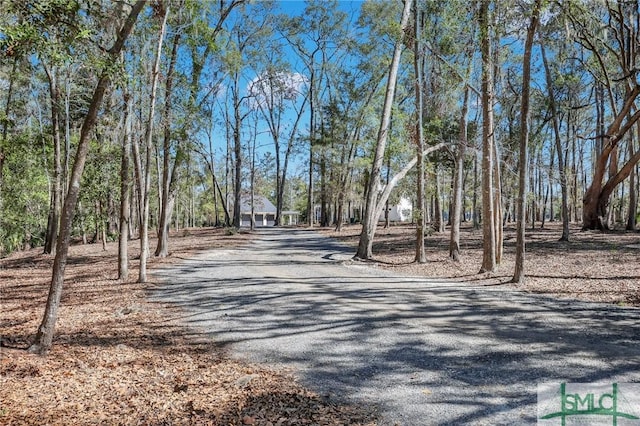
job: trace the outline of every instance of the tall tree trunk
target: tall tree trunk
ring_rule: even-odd
[[[175,195],[171,184],[174,179],[177,165],[179,161],[179,155],[176,156],[173,171],[171,164],[171,127],[173,84],[173,79],[175,66],[177,59],[177,54],[181,33],[176,33],[173,38],[171,55],[168,68],[166,75],[165,90],[165,103],[163,113],[163,149],[162,154],[163,158],[162,175],[161,196],[162,200],[158,226],[158,240],[155,255],[162,258],[168,256],[169,232],[173,207],[175,203]]]
[[[313,155],[314,151],[313,146],[313,137],[310,137],[309,157],[308,166],[309,167],[308,174],[307,206],[307,218],[309,227],[314,227],[314,221],[315,209],[314,205],[315,201],[314,192],[313,168],[314,164]]]
[[[553,81],[546,55],[546,50],[543,43],[540,44],[545,73],[549,104],[551,112],[555,141],[555,148],[558,160],[558,170],[560,179],[561,191],[561,197],[562,233],[560,241],[569,241],[569,220],[568,193],[566,173],[566,166],[563,147],[561,142],[559,118],[556,106],[555,97],[555,93],[553,85]]]
[[[218,181],[212,171],[212,173],[215,187],[217,188],[219,198],[220,198],[225,217],[225,226],[230,226],[231,224],[231,220],[229,212],[227,207],[226,200],[222,193],[221,188]]]
[[[504,248],[503,239],[504,226],[502,196],[502,177],[501,154],[498,150],[494,131],[494,127],[491,136],[491,144],[493,151],[492,167],[494,168],[493,175],[493,192],[494,200],[493,204],[495,240],[496,265],[500,264],[502,260]],[[494,88],[495,76],[499,74],[500,64],[499,66],[500,54],[500,43],[490,37],[490,41],[494,43],[492,50],[492,65],[493,69],[491,90],[492,92],[492,99],[495,99],[495,90]],[[495,12],[491,17],[490,30],[495,27]],[[499,7],[499,3],[495,2],[494,8]],[[493,115],[493,105],[492,108],[492,123],[494,122]]]
[[[314,164],[313,155],[314,150],[313,147],[312,137],[310,141],[309,155],[308,168],[309,166],[308,175],[307,205],[306,215],[309,227],[313,227],[314,225],[315,208],[314,204],[315,202],[314,191],[313,168]]]
[[[82,126],[69,186],[62,211],[60,231],[57,242],[57,248],[52,273],[52,278],[43,319],[39,327],[33,343],[29,348],[30,352],[42,354],[46,353],[52,345],[56,320],[61,297],[68,254],[73,219],[79,194],[82,175],[88,152],[90,137],[97,120],[97,117],[104,94],[110,83],[111,69],[108,64],[102,72],[95,89],[85,118]],[[114,45],[108,50],[109,56],[109,63],[114,64],[119,56],[140,12],[147,2],[141,0],[135,3],[118,35]]]
[[[322,142],[319,154],[320,188],[320,226],[323,227],[329,226],[328,209],[328,191],[327,162],[326,158],[327,148],[326,144],[324,123],[321,123],[320,130],[320,138]]]
[[[3,186],[4,166],[6,159],[6,142],[8,134],[9,124],[9,116],[13,95],[14,82],[18,63],[18,58],[16,57],[13,62],[11,72],[9,76],[9,85],[7,89],[6,102],[4,108],[4,119],[2,122],[2,129],[0,143],[0,212],[2,211],[3,201]],[[0,228],[2,225],[3,220],[2,215],[0,215]],[[3,246],[0,243],[0,252]]]
[[[234,107],[233,146],[235,170],[234,173],[234,199],[233,218],[232,225],[236,228],[240,228],[241,220],[241,193],[242,171],[242,148],[241,133],[242,117],[240,113],[241,102],[238,95],[239,75],[240,74],[236,73],[234,86],[232,95]]]
[[[214,226],[217,227],[220,225],[218,213],[218,206],[216,193],[216,189],[219,188],[218,183],[216,178],[215,167],[215,157],[213,149],[213,140],[211,132],[208,132],[208,138],[209,148],[208,159],[205,154],[202,154],[204,158],[208,168],[211,174],[212,182],[212,188],[214,203]],[[229,217],[224,200],[220,192],[220,202],[224,209],[225,213],[225,222],[228,227],[229,221]],[[213,108],[211,114],[213,116]],[[212,122],[213,121],[213,117],[211,117]]]
[[[372,248],[373,240],[380,212],[378,205],[379,186],[382,164],[387,140],[391,114],[394,100],[399,65],[403,47],[403,40],[397,40],[395,44],[393,56],[390,68],[380,126],[377,137],[374,157],[368,184],[368,188],[362,227],[358,248],[355,257],[361,259],[370,259],[372,256]],[[404,34],[408,24],[411,8],[412,0],[404,0],[404,8],[400,24]]]
[[[315,72],[314,66],[315,67],[314,57],[312,54],[309,69],[310,73],[309,84],[309,100],[310,104],[309,125],[309,144],[308,175],[307,202],[307,218],[309,227],[314,227],[315,206],[313,170],[314,168],[314,148],[316,140],[316,109]]]
[[[494,215],[493,217],[495,233],[496,265],[501,264],[504,249],[503,240],[503,218],[502,195],[502,176],[500,164],[500,155],[497,149],[497,145],[494,137],[492,137],[493,161],[493,194],[494,198],[493,207]]]
[[[417,206],[415,256],[414,261],[421,264],[426,263],[425,238],[425,229],[426,225],[425,216],[425,172],[423,152],[425,147],[423,118],[424,114],[422,57],[420,38],[422,33],[421,28],[423,20],[423,14],[419,6],[418,0],[414,0],[414,59],[415,81],[416,125],[415,131],[417,158]]]
[[[124,120],[124,136],[122,145],[120,178],[121,180],[119,234],[118,265],[118,279],[124,281],[128,280],[128,246],[130,222],[130,189],[131,185],[130,176],[130,164],[132,137],[132,129],[130,109],[131,109],[131,97],[129,93],[125,93],[124,96],[125,103],[123,108]]]
[[[537,150],[537,157],[534,164],[536,166],[532,169],[532,173],[535,173],[537,186],[534,190],[535,197],[536,201],[536,216],[538,221],[541,222],[540,229],[544,228],[543,227],[544,221],[543,211],[544,213],[544,180],[542,174],[542,147]]]
[[[467,120],[469,96],[470,89],[467,85],[464,90],[463,102],[459,124],[460,124],[458,143],[458,149],[456,154],[456,158],[453,187],[453,200],[452,204],[449,255],[454,261],[459,261],[461,256],[460,241],[460,225],[461,217],[464,213],[463,208],[463,189],[464,167],[464,160],[466,151],[467,137]]]
[[[440,173],[439,169],[436,165],[436,169],[434,173],[435,177],[435,183],[434,208],[434,221],[433,228],[435,232],[442,233],[445,229],[445,225],[443,217],[443,206],[442,187]]]
[[[66,86],[64,103],[65,107],[64,122],[64,154],[62,170],[63,175],[62,182],[62,200],[66,195],[66,188],[68,188],[70,172],[71,150],[71,109],[72,85],[71,83],[72,79],[72,70],[67,67],[65,86]]]
[[[386,159],[386,166],[385,187],[389,184],[391,177],[391,155],[389,154]],[[390,207],[388,199],[385,204],[384,215],[384,227],[385,229],[389,228],[390,224],[390,219],[389,215]],[[418,157],[418,162],[422,157],[422,153]],[[417,200],[416,204],[419,205],[421,201]],[[424,206],[424,199],[423,204]]]
[[[167,21],[170,10],[167,4],[159,32],[158,38],[156,55],[152,73],[152,80],[150,98],[150,103],[145,132],[144,140],[146,152],[145,160],[146,166],[144,172],[144,183],[140,190],[141,199],[140,204],[142,209],[140,233],[140,262],[138,282],[143,283],[147,282],[147,262],[149,255],[149,212],[151,181],[151,155],[153,148],[153,135],[154,119],[156,103],[156,95],[160,72],[160,65],[162,54],[162,48],[166,31]]]
[[[527,155],[529,148],[529,95],[531,87],[531,50],[533,46],[533,40],[538,24],[541,0],[535,0],[531,14],[531,18],[527,32],[527,37],[524,46],[524,57],[522,61],[522,94],[520,108],[520,155],[518,161],[519,166],[518,179],[518,200],[516,234],[516,257],[515,268],[511,282],[520,284],[524,283],[525,273],[524,269],[525,251],[525,230],[527,225],[525,214],[527,195]]]
[[[631,231],[635,230],[636,226],[636,218],[638,203],[636,187],[637,183],[636,181],[637,179],[636,167],[633,167],[629,176],[629,203],[628,207],[626,229]],[[634,151],[634,143],[632,137],[629,142],[629,155],[632,155]],[[636,126],[638,141],[640,141],[640,123]]]
[[[342,231],[342,227],[345,220],[345,194],[347,190],[347,184],[349,173],[350,154],[347,151],[346,143],[341,152],[341,156],[339,166],[339,175],[337,181],[338,182],[336,202],[336,214],[335,231],[338,232]],[[346,142],[350,144],[350,141]]]
[[[55,254],[56,250],[56,240],[58,232],[62,201],[62,174],[61,151],[60,110],[60,103],[61,99],[58,81],[57,70],[55,66],[50,68],[46,65],[43,66],[48,79],[49,87],[51,115],[51,121],[54,150],[54,186],[51,201],[45,238],[44,253],[49,254]]]
[[[493,186],[494,182],[493,172],[494,150],[493,135],[494,131],[493,116],[493,60],[489,20],[489,10],[490,0],[480,0],[479,20],[482,64],[482,70],[481,97],[483,124],[482,129],[482,217],[483,239],[483,259],[480,272],[493,272],[496,268],[496,233],[494,217],[494,190]]]
[[[282,212],[284,209],[284,192],[290,159],[293,151],[293,147],[300,122],[302,118],[305,105],[308,99],[308,96],[305,97],[299,111],[297,113],[295,121],[289,136],[285,152],[283,164],[280,170],[280,176],[278,183],[276,201],[276,215],[274,225],[278,226],[282,224]]]
[[[272,119],[268,119],[269,125],[273,139],[274,144],[275,164],[275,177],[276,201],[275,199],[276,214],[274,220],[274,225],[278,226],[280,210],[280,190],[282,186],[280,141],[280,131],[279,121],[273,117],[273,107],[269,107],[269,115],[265,114],[265,117],[269,117]],[[271,106],[274,102],[273,95],[271,92]],[[273,83],[269,81],[270,87],[273,87]]]
[[[547,211],[547,207],[549,199],[549,193],[551,185],[550,183],[545,186],[543,199],[542,201],[541,222],[541,229],[545,229],[544,228],[546,221]]]
[[[337,204],[336,221],[335,231],[337,232],[341,232],[344,221],[344,201],[345,203],[344,196],[344,192],[341,190],[338,194]]]
[[[575,133],[571,131],[573,126],[571,119],[572,115],[569,111],[567,115],[567,139],[571,146],[571,174],[572,178],[571,193],[572,209],[573,213],[572,217],[573,222],[579,222],[581,215],[578,214],[579,209],[578,190],[578,161],[576,153],[576,142]]]
[[[531,198],[531,202],[529,207],[531,222],[531,229],[534,230],[536,221],[538,217],[537,214],[538,210],[538,206],[535,191],[536,187],[536,182],[535,177],[537,176],[533,172],[536,168],[535,167],[534,159],[535,149],[532,149],[532,151],[528,157],[528,168],[533,173],[528,173],[529,179],[529,186],[534,192],[533,196],[529,198]]]
[[[105,207],[103,202],[99,200],[98,204],[99,208],[98,213],[99,213],[100,227],[100,238],[102,243],[102,247],[103,251],[107,250],[106,242],[107,243],[106,227]]]
[[[536,0],[533,6],[532,13],[527,31],[524,52],[523,65],[522,89],[520,115],[519,170],[517,209],[516,255],[514,276],[510,282],[521,284],[525,281],[525,237],[526,221],[525,212],[526,206],[527,186],[527,159],[529,135],[530,103],[531,65],[531,54],[535,32],[538,24],[540,7],[542,0]]]
[[[480,225],[480,216],[477,205],[478,197],[478,151],[474,155],[473,178],[473,183],[472,206],[472,222],[474,230],[479,229]]]
[[[548,180],[549,204],[549,222],[555,222],[555,206],[554,202],[555,196],[554,191],[554,187],[553,183],[555,179],[555,175],[553,170],[555,159],[555,149],[553,145],[551,147],[549,163]]]

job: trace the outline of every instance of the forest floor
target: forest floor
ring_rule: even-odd
[[[399,274],[451,279],[457,282],[480,285],[502,285],[515,288],[525,292],[544,294],[556,297],[640,307],[640,232],[610,231],[581,231],[577,225],[571,225],[570,242],[560,242],[561,222],[551,222],[540,228],[526,230],[525,283],[517,286],[509,282],[514,274],[516,237],[514,225],[505,227],[503,259],[496,272],[479,274],[482,261],[482,229],[475,230],[468,224],[462,224],[460,242],[462,253],[461,262],[454,262],[449,256],[449,228],[445,233],[430,232],[425,239],[426,264],[415,264],[415,226],[405,225],[378,227],[373,246],[373,266],[395,270]],[[338,239],[353,247],[357,247],[361,227],[356,225],[343,227],[343,231],[323,230],[325,234]]]
[[[153,267],[182,260],[197,251],[249,243],[251,236],[245,232],[227,236],[224,230],[207,228],[179,232],[170,239],[171,257],[164,259],[150,258],[150,283],[137,284],[139,240],[130,243],[130,279],[124,282],[117,281],[117,243],[109,243],[105,252],[101,244],[75,245],[71,247],[64,289],[53,348],[46,356],[31,355],[25,350],[36,331],[42,317],[51,275],[52,257],[41,254],[41,248],[15,253],[0,261],[0,425],[87,425],[92,424],[153,425],[320,425],[375,424],[374,414],[356,407],[336,404],[296,383],[292,375],[266,366],[233,360],[216,344],[193,336],[185,327],[166,318],[176,317],[173,307],[148,301],[147,293],[153,286]]]
[[[375,414],[365,408],[337,404],[300,385],[285,371],[231,359],[222,348],[173,321],[175,307],[148,301],[147,292],[154,287],[152,268],[183,259],[198,251],[247,244],[252,239],[249,233],[227,235],[224,230],[207,228],[182,231],[171,236],[171,257],[150,260],[151,282],[136,284],[138,241],[130,242],[131,278],[124,283],[117,280],[117,244],[109,243],[105,252],[100,244],[75,245],[71,248],[64,291],[53,349],[45,356],[32,355],[25,351],[41,320],[51,274],[52,258],[41,254],[40,248],[15,253],[0,261],[0,425],[40,424],[140,424],[299,425],[376,424]],[[640,306],[640,233],[572,231],[570,243],[561,243],[559,225],[553,222],[544,229],[527,230],[526,284],[520,287],[522,291],[630,306]],[[426,238],[427,264],[416,265],[413,261],[415,227],[405,225],[379,228],[374,246],[375,260],[370,266],[392,269],[401,274],[437,277],[471,284],[507,286],[513,272],[515,236],[512,228],[506,228],[504,260],[495,274],[478,274],[481,262],[481,231],[464,228],[462,235],[463,260],[458,263],[448,259],[448,233],[433,233]],[[353,246],[357,244],[360,227],[349,226],[339,233],[329,230],[321,231]]]

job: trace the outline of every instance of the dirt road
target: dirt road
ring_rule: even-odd
[[[313,231],[284,229],[261,230],[254,243],[241,249],[211,251],[153,274],[164,282],[151,297],[182,305],[186,324],[229,347],[231,355],[292,369],[304,384],[327,396],[378,407],[385,424],[417,425],[496,424],[535,424],[538,383],[640,382],[640,310],[530,296],[500,287],[481,287],[403,277],[363,264],[351,262],[352,251]]]

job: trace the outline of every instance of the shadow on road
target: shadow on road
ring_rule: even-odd
[[[536,423],[536,384],[547,382],[640,382],[640,310],[537,297],[499,288],[483,288],[402,277],[362,266],[344,266],[351,253],[346,247],[308,231],[265,231],[252,247],[224,252],[211,252],[154,274],[164,282],[152,296],[182,306],[182,321],[228,347],[238,356],[296,368],[304,382],[329,395],[378,405],[387,422],[411,425],[428,424],[523,424]]]

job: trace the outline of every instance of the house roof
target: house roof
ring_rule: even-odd
[[[259,213],[276,213],[276,208],[266,197],[259,195],[254,195],[254,212]],[[241,198],[241,213],[251,213],[251,195],[243,195]]]

